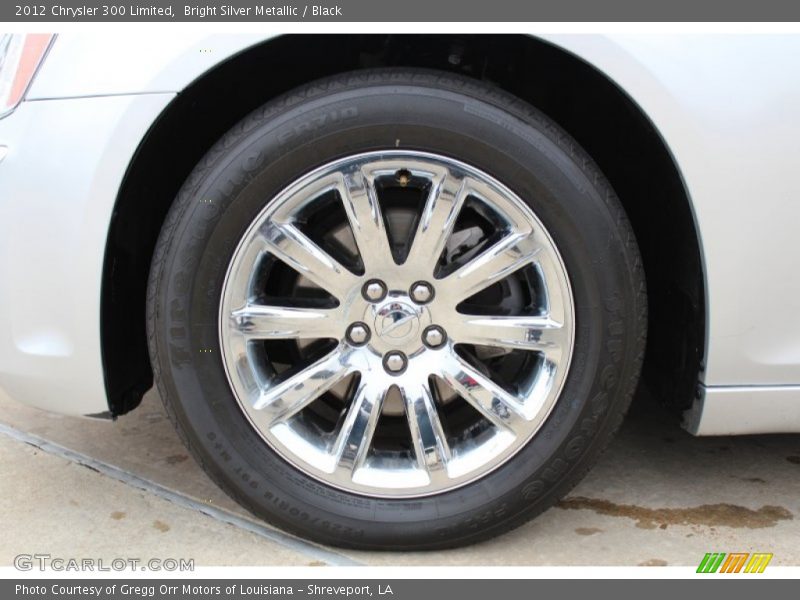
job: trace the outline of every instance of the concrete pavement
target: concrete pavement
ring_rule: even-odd
[[[561,504],[519,529],[494,540],[466,548],[434,553],[368,553],[325,548],[288,536],[256,520],[215,487],[181,445],[153,391],[136,411],[111,423],[51,415],[23,406],[0,394],[0,497],[4,534],[0,540],[0,565],[10,565],[16,554],[42,552],[64,556],[116,556],[194,558],[196,565],[316,565],[333,564],[444,565],[696,565],[706,552],[774,552],[773,565],[800,565],[800,435],[693,438],[678,427],[674,419],[640,396],[619,435],[593,471]]]

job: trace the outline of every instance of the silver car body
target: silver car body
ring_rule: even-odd
[[[701,393],[685,416],[685,427],[697,435],[800,431],[800,258],[796,231],[800,220],[800,79],[794,76],[800,45],[798,36],[716,35],[546,35],[541,37],[589,62],[625,91],[652,121],[674,157],[688,191],[701,244],[706,282],[706,353]],[[58,36],[21,105],[0,122],[0,385],[16,400],[47,410],[80,416],[108,411],[101,354],[100,309],[104,250],[115,201],[126,170],[147,131],[178,93],[219,62],[265,39],[264,35],[154,34],[143,44],[140,35],[67,34]]]

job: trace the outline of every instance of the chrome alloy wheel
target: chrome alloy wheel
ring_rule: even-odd
[[[220,306],[219,329],[224,367],[238,403],[262,438],[288,462],[319,481],[346,491],[380,497],[415,497],[436,494],[467,484],[501,466],[534,436],[558,400],[569,366],[573,348],[574,307],[567,273],[551,237],[529,207],[491,175],[452,159],[427,153],[400,150],[365,153],[334,161],[298,179],[268,203],[243,236],[228,267]]]

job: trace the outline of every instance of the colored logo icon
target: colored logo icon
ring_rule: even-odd
[[[773,553],[706,553],[704,557],[701,561],[696,571],[698,573],[763,573],[773,556]]]

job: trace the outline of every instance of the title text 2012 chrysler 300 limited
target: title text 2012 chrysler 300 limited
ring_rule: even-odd
[[[19,402],[61,413],[110,418],[131,412],[154,384],[184,442],[213,479],[248,509],[282,528],[325,543],[364,548],[439,548],[477,541],[512,528],[550,506],[584,475],[620,424],[640,379],[698,435],[800,431],[800,176],[800,38],[793,36],[393,36],[154,35],[5,35],[0,41],[0,387]]]

